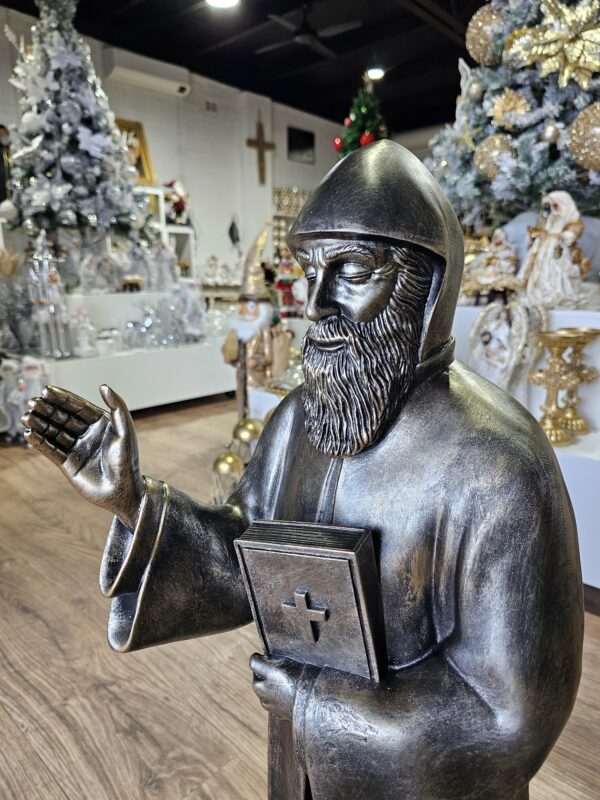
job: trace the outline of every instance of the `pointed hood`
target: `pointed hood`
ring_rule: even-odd
[[[418,158],[402,146],[390,140],[381,140],[354,152],[342,160],[326,175],[302,209],[288,236],[288,244],[293,253],[303,240],[319,238],[365,238],[420,245],[442,257],[443,265],[435,270],[426,309],[420,348],[420,361],[424,361],[443,347],[451,339],[451,330],[464,264],[464,248],[461,228],[452,207],[433,177]]]
[[[267,222],[262,229],[248,252],[245,260],[241,291],[239,297],[239,301],[252,300],[257,302],[270,300],[269,294],[267,289],[263,270],[261,265],[271,222]]]

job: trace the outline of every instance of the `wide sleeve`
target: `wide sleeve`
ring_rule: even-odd
[[[536,466],[493,486],[497,497],[471,496],[475,513],[461,538],[453,580],[456,606],[453,632],[437,651],[417,664],[389,673],[380,686],[328,668],[299,686],[294,718],[296,750],[310,779],[314,800],[369,797],[462,800],[513,800],[535,774],[564,726],[574,701],[581,671],[582,605],[577,540],[571,506],[553,455],[546,452]],[[509,473],[515,467],[506,459]]]
[[[293,397],[283,402],[274,414],[261,437],[255,453],[235,494],[222,506],[204,505],[163,482],[144,477],[145,491],[138,512],[134,531],[130,530],[117,518],[113,520],[101,564],[100,589],[111,600],[108,633],[109,643],[114,650],[124,652],[180,639],[226,631],[251,621],[251,614],[233,543],[256,518],[272,519],[280,490],[288,431],[293,419]]]

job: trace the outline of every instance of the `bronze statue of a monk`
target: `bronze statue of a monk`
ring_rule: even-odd
[[[54,461],[84,496],[115,514],[101,568],[101,589],[112,600],[108,635],[112,648],[124,652],[181,638],[217,633],[250,622],[251,615],[232,542],[256,519],[294,520],[360,527],[372,530],[380,576],[388,668],[379,684],[326,667],[318,669],[256,655],[251,660],[255,691],[270,714],[270,800],[366,800],[509,800],[528,797],[528,784],[554,744],[572,709],[580,676],[583,611],[577,537],[571,505],[555,456],[540,427],[521,404],[453,359],[452,323],[463,265],[463,241],[456,217],[431,175],[412,154],[389,140],[362,148],[338,163],[312,195],[290,232],[289,243],[309,281],[308,317],[312,322],[303,346],[305,383],[283,401],[268,424],[236,494],[222,508],[201,504],[156,479],[140,476],[134,427],[124,402],[108,386],[101,389],[110,413],[62,390],[49,387],[26,415],[27,440]]]

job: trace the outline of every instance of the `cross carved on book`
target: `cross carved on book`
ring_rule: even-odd
[[[281,604],[286,613],[294,612],[300,615],[302,620],[306,625],[308,637],[315,643],[318,641],[320,633],[320,625],[327,620],[329,611],[326,607],[310,607],[310,599],[308,590],[301,588],[297,588],[294,592],[294,601],[285,601]]]
[[[265,185],[266,181],[266,161],[265,156],[266,152],[275,150],[275,143],[266,141],[264,127],[260,118],[257,123],[257,129],[256,138],[252,139],[248,138],[246,142],[247,146],[257,150],[258,162],[259,181],[260,185]]]

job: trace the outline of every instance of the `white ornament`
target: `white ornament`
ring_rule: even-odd
[[[12,200],[7,199],[0,203],[0,217],[7,221],[9,223],[13,223],[17,221],[19,214],[18,210]]]
[[[21,131],[29,135],[37,134],[43,129],[45,122],[45,117],[41,114],[35,111],[27,111],[22,115],[19,127]]]

